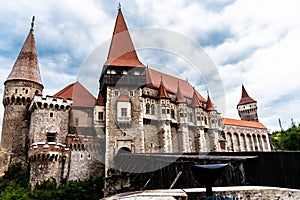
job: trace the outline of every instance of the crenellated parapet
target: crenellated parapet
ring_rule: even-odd
[[[51,96],[42,97],[42,95],[35,95],[33,99],[29,108],[30,111],[32,111],[36,109],[44,109],[63,110],[68,110],[72,107],[73,101],[70,99],[68,99],[64,100],[64,99],[59,97],[55,98],[54,98]]]
[[[39,143],[35,143],[31,144],[28,153],[28,160],[31,162],[40,161],[38,160],[51,161],[56,161],[65,160],[67,159],[69,155],[70,149],[66,147],[66,145],[60,143],[52,142],[37,142]]]
[[[69,134],[66,139],[66,144],[68,148],[72,151],[86,151],[86,147],[83,140],[77,135],[71,135]]]

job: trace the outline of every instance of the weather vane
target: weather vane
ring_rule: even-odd
[[[35,16],[32,17],[31,27],[33,30],[34,24]]]
[[[118,6],[118,10],[121,11],[121,3],[119,1]]]

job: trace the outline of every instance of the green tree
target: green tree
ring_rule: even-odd
[[[21,165],[16,164],[12,164],[7,171],[3,177],[0,177],[0,199],[3,200],[49,200],[47,199],[56,200],[72,200],[78,200],[76,199],[85,200],[85,199],[92,200],[97,200],[103,197],[104,179],[101,177],[93,178],[86,181],[70,181],[65,183],[58,186],[58,185],[55,179],[50,179],[41,183],[36,185],[32,191],[29,182],[30,168],[28,165],[27,169],[22,168]]]
[[[289,129],[280,131],[277,131],[272,134],[272,142],[276,150],[280,150],[299,151],[300,149],[300,125],[296,126],[297,125],[292,125]]]

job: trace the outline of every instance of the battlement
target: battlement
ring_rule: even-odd
[[[70,149],[66,147],[66,145],[60,143],[52,142],[47,142],[49,143],[43,142],[39,142],[31,144],[28,153],[28,157],[30,162],[33,162],[37,160],[44,160],[57,161],[61,159],[67,159]]]
[[[46,97],[42,97],[42,95],[35,95],[33,99],[29,108],[30,111],[32,111],[35,109],[49,109],[62,110],[66,110],[70,109],[73,103],[72,99],[68,99],[64,100],[64,99],[59,97],[55,98],[52,96],[47,95]]]
[[[86,149],[86,148],[82,139],[77,135],[68,135],[66,139],[67,146],[71,151],[75,150],[76,151],[85,151]]]
[[[29,104],[31,100],[30,97],[18,96],[12,95],[11,97],[7,97],[3,98],[3,104],[4,106],[11,105],[27,105]]]

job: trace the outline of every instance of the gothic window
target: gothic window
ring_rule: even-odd
[[[193,117],[191,111],[189,114],[189,121],[192,122],[193,121]]]
[[[184,117],[184,113],[181,112],[180,115],[180,117]]]
[[[170,114],[170,109],[166,109],[166,113],[169,114]]]
[[[187,117],[187,113],[185,111],[184,116],[185,117]]]
[[[154,115],[155,115],[155,105],[153,103],[151,106],[151,114]]]
[[[175,113],[174,109],[171,109],[171,116],[174,120],[175,118]]]
[[[50,112],[50,116],[52,119],[53,115],[53,112]]]
[[[98,120],[103,120],[104,118],[104,113],[102,112],[98,112]]]
[[[208,124],[207,117],[204,117],[205,125],[207,125]]]
[[[148,102],[146,105],[146,114],[150,114],[150,104]]]
[[[166,109],[164,108],[162,108],[162,114],[166,114]]]
[[[200,116],[198,116],[196,117],[197,121],[200,121]]]
[[[126,117],[127,115],[127,108],[121,108],[121,115],[122,117]]]
[[[17,89],[15,89],[15,93],[17,93]]]

